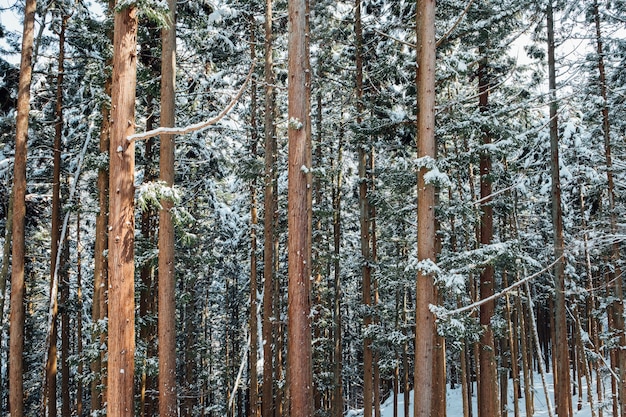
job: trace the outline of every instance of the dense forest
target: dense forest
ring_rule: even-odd
[[[626,6],[625,0],[260,0],[14,0],[0,11],[0,411],[12,417],[32,416],[381,417],[384,402],[396,417],[446,416],[451,402],[462,403],[463,417],[554,416],[626,417],[626,339],[623,301],[626,195]]]

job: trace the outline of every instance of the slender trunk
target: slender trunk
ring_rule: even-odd
[[[103,328],[103,321],[107,316],[106,290],[108,286],[108,262],[104,254],[108,249],[108,233],[107,229],[108,219],[109,172],[105,166],[98,167],[97,185],[99,210],[96,216],[94,251],[94,276],[92,306],[92,321],[97,324],[92,336],[100,347],[106,343],[106,335]],[[91,394],[90,408],[92,412],[99,410],[103,407],[106,396],[106,368],[104,370],[105,352],[101,350],[91,365],[91,369],[95,376],[90,388]],[[101,105],[102,123],[100,128],[99,147],[100,154],[108,157],[110,144],[110,111],[109,106],[106,102]],[[111,96],[112,77],[108,75],[105,82],[104,90],[107,97]],[[113,10],[113,0],[109,0],[108,9]],[[112,39],[112,31],[108,35]]]
[[[557,119],[556,75],[555,66],[555,50],[552,0],[548,2],[547,19],[548,47],[549,84],[550,96],[550,129],[552,189],[551,193],[552,207],[552,217],[554,233],[554,255],[557,260],[555,268],[555,337],[554,343],[557,362],[556,371],[557,382],[555,392],[558,417],[567,417],[572,415],[570,383],[569,355],[566,317],[565,294],[565,266],[563,228],[560,181],[559,158],[558,146],[559,138]]]
[[[133,416],[134,412],[134,365],[135,343],[134,260],[134,144],[126,139],[135,130],[134,117],[136,74],[137,9],[133,6],[128,6],[116,11],[114,19],[114,38],[112,100],[111,113],[110,167],[109,179],[111,189],[109,207],[109,249],[108,256],[109,264],[108,308],[110,312],[108,324],[107,413],[109,417]]]
[[[257,362],[258,360],[258,329],[257,312],[258,306],[257,259],[256,255],[257,249],[257,228],[258,224],[257,203],[257,178],[254,174],[250,183],[250,235],[251,242],[250,255],[250,304],[249,319],[250,339],[249,370],[250,368],[249,397],[249,407],[248,416],[253,417],[259,417],[259,392]],[[250,117],[251,139],[251,158],[256,159],[258,151],[257,106],[257,87],[256,78],[251,79],[251,99]],[[250,23],[250,58],[252,62],[256,62],[256,38],[255,34],[256,28],[254,17],[251,13],[249,17]]]
[[[52,316],[46,365],[45,396],[45,404],[44,409],[50,417],[56,417],[57,413],[57,350],[58,328],[58,300],[57,296],[59,284],[57,280],[62,273],[63,265],[57,265],[61,231],[61,198],[60,194],[61,186],[61,165],[63,118],[63,90],[65,29],[67,25],[67,19],[65,15],[62,19],[61,29],[59,33],[59,47],[55,113],[55,132],[53,150],[53,162],[51,232],[50,273],[50,298]]]
[[[358,158],[359,194],[360,246],[361,250],[362,298],[364,309],[364,326],[367,335],[368,327],[373,323],[370,311],[372,302],[371,295],[370,225],[370,211],[368,201],[367,156],[365,136],[359,131],[357,135]],[[356,69],[356,120],[358,126],[362,123],[363,103],[363,41],[361,21],[361,0],[355,0],[355,21],[356,49],[355,53]],[[363,401],[364,417],[372,417],[373,397],[373,365],[372,340],[370,336],[365,336],[363,342]]]
[[[10,362],[9,375],[10,386],[9,391],[9,409],[12,417],[22,417],[24,413],[23,368],[24,331],[25,313],[24,303],[25,283],[24,273],[25,253],[25,215],[26,169],[28,124],[30,106],[30,90],[32,71],[31,67],[33,52],[34,26],[36,7],[36,0],[26,0],[24,12],[24,18],[17,109],[15,153],[14,158],[13,209],[12,258],[11,281],[9,353]]]
[[[288,282],[288,333],[287,374],[290,404],[290,415],[301,417],[313,417],[313,406],[311,328],[310,317],[310,302],[311,218],[310,214],[311,198],[311,136],[309,94],[310,89],[309,74],[307,15],[308,5],[306,0],[289,1],[288,10],[290,27],[288,53],[288,136],[289,140],[288,151]]]
[[[529,348],[527,342],[528,338],[526,334],[526,324],[524,319],[525,315],[522,306],[521,298],[519,295],[516,299],[516,306],[518,314],[520,333],[522,367],[524,382],[524,398],[526,415],[531,417],[534,413],[534,393],[532,385],[532,365],[529,360]]]
[[[428,163],[419,166],[417,184],[418,208],[417,218],[418,228],[417,242],[418,250],[417,259],[425,267],[418,269],[416,284],[416,305],[415,354],[414,387],[420,387],[415,393],[414,410],[414,417],[427,417],[431,415],[433,378],[432,372],[434,361],[435,324],[434,317],[429,307],[435,303],[434,280],[426,265],[435,261],[435,186],[425,181],[425,175],[429,172]],[[418,4],[416,23],[418,43],[417,60],[417,88],[418,92],[417,115],[417,148],[420,161],[428,160],[433,163],[436,157],[435,124],[435,0],[420,0]]]
[[[499,410],[498,397],[497,371],[494,336],[491,321],[495,311],[495,300],[480,304],[480,323],[482,330],[480,341],[479,359],[480,363],[479,406],[478,417],[491,417],[497,415]],[[480,185],[481,207],[482,213],[480,219],[480,242],[482,246],[492,244],[493,234],[493,212],[491,196],[492,191],[491,168],[492,164],[491,157],[488,150],[491,143],[491,134],[487,129],[483,129],[482,137],[486,150],[481,153],[480,160]],[[488,63],[483,51],[481,51],[482,58],[479,64],[479,109],[482,115],[489,111],[489,85],[490,77],[488,73]],[[490,298],[494,293],[495,284],[494,266],[490,264],[485,267],[480,276],[480,299]]]
[[[77,252],[76,261],[77,301],[76,322],[77,332],[76,353],[79,358],[83,358],[83,324],[82,320],[83,308],[82,281],[82,254],[80,228],[81,223],[80,208],[80,203],[79,205],[76,221],[76,240]],[[78,417],[82,417],[84,408],[83,399],[83,384],[77,384],[76,399],[76,414]],[[83,372],[83,362],[82,360],[78,362],[77,371],[77,379],[80,380],[84,377]]]
[[[343,179],[342,170],[342,150],[344,129],[341,123],[339,133],[339,139],[335,169],[335,177],[333,189],[333,243],[334,289],[334,367],[333,371],[334,377],[332,417],[342,417],[344,408],[343,393],[343,380],[342,376],[343,368],[342,318],[341,307],[341,271],[340,267],[341,231],[341,200]]]
[[[612,236],[617,234],[617,215],[616,211],[611,144],[611,126],[609,116],[607,85],[599,8],[598,1],[594,0],[594,15],[598,61],[598,69],[602,102],[602,127],[604,142],[610,218],[610,228]],[[624,314],[623,285],[620,257],[620,245],[618,239],[614,238],[611,248],[611,260],[614,270],[613,274],[616,278],[613,290],[615,299],[614,314],[615,331],[619,334],[619,348],[616,353],[619,370],[619,411],[621,416],[626,416],[626,335],[624,331]]]
[[[61,397],[62,403],[61,416],[69,416],[71,413],[70,384],[70,337],[71,339],[69,302],[70,298],[70,286],[68,266],[69,264],[69,233],[65,233],[63,241],[60,245],[61,253],[59,272],[59,289],[61,313]],[[68,194],[62,197],[64,201],[68,201]],[[67,183],[64,187],[67,192]]]
[[[274,245],[275,241],[274,218],[276,209],[274,192],[276,175],[275,168],[275,149],[274,145],[276,134],[274,122],[274,84],[272,27],[273,11],[272,0],[266,0],[264,29],[265,33],[264,47],[265,53],[265,109],[264,132],[265,162],[264,185],[264,261],[263,274],[264,278],[262,335],[263,339],[263,372],[262,395],[262,417],[274,417],[275,404],[273,384],[274,380],[273,371],[273,307],[274,299],[273,295],[274,277]]]
[[[158,287],[159,389],[159,414],[163,417],[177,417],[176,362],[176,321],[174,255],[174,230],[171,211],[174,203],[171,199],[162,199],[159,214],[159,227],[158,244],[159,252]],[[162,29],[161,91],[161,114],[160,123],[161,127],[173,127],[175,123],[176,41],[176,0],[168,0],[168,14],[169,26]],[[160,138],[160,180],[164,182],[167,187],[173,187],[174,181],[174,135],[164,134]]]

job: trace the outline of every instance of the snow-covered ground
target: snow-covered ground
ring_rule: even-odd
[[[533,386],[534,398],[534,416],[540,417],[549,416],[548,408],[541,378],[539,374],[535,374]],[[462,387],[458,386],[454,389],[447,388],[447,417],[463,417],[463,408],[461,388]],[[591,407],[586,400],[586,384],[583,378],[583,396],[582,409],[578,412],[578,395],[573,397],[572,401],[575,417],[592,417]],[[382,417],[394,417],[394,399],[392,394],[382,405]],[[546,374],[546,383],[554,417],[554,405],[553,374]],[[514,417],[512,383],[513,382],[509,381],[509,397],[507,407],[509,416]],[[398,417],[404,417],[404,396],[400,394],[398,400]],[[520,416],[526,417],[525,401],[522,397],[519,401],[519,406]],[[474,394],[472,398],[473,416],[478,416],[477,412],[476,395],[474,390]],[[610,405],[605,403],[605,407],[603,417],[609,417],[612,415]],[[410,395],[409,417],[413,417],[413,391]],[[352,410],[348,413],[348,417],[356,417],[362,414],[362,410]],[[609,382],[605,381],[605,385],[610,393]],[[597,397],[594,397],[594,401],[597,401]],[[597,410],[598,405],[594,404]]]

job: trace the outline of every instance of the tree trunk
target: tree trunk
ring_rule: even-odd
[[[137,53],[136,49],[137,23],[137,9],[133,6],[127,6],[115,12],[114,23],[114,39],[113,62],[109,180],[111,189],[109,207],[109,246],[108,259],[109,270],[108,307],[110,312],[108,324],[107,413],[109,417],[134,416],[134,356],[135,352],[134,251],[134,144],[126,139],[135,130],[134,115]]]
[[[610,221],[610,228],[612,236],[617,234],[617,216],[615,204],[615,199],[611,143],[611,126],[609,115],[607,84],[601,28],[601,24],[598,1],[594,0],[594,18],[596,33],[596,40],[598,60],[598,69],[602,102],[602,127],[604,142],[609,205]],[[615,330],[619,335],[619,349],[617,349],[617,361],[619,368],[619,392],[620,416],[626,416],[626,335],[624,331],[624,309],[622,275],[620,257],[620,245],[617,239],[613,239],[611,261],[614,269],[613,276],[617,277],[613,288],[615,300],[614,313]]]
[[[83,358],[83,306],[82,283],[82,260],[80,227],[81,223],[80,208],[80,204],[77,212],[76,225],[76,236],[77,254],[76,263],[77,297],[76,325],[77,329],[77,336],[76,352],[79,358]],[[84,403],[83,402],[83,384],[77,384],[76,399],[76,415],[79,417],[83,416]],[[78,362],[77,371],[77,379],[82,381],[83,375],[83,362],[82,360]]]
[[[262,394],[262,417],[273,417],[275,408],[273,385],[274,381],[273,372],[273,307],[274,299],[273,295],[274,277],[274,246],[275,238],[274,234],[275,196],[275,143],[276,132],[274,122],[274,87],[272,25],[273,14],[272,5],[272,0],[266,0],[264,31],[265,31],[264,47],[265,57],[265,100],[264,139],[265,155],[264,192],[264,261],[263,274],[264,278],[262,335],[263,343],[263,371]]]
[[[548,47],[549,84],[550,96],[550,124],[551,168],[552,188],[551,193],[554,242],[554,255],[557,262],[555,266],[555,334],[556,338],[554,342],[556,357],[556,379],[555,394],[558,417],[568,417],[572,415],[570,383],[569,355],[566,317],[565,292],[565,263],[560,181],[559,156],[558,146],[559,140],[557,113],[556,79],[555,62],[555,49],[553,19],[552,0],[548,2],[547,19]]]
[[[94,276],[92,304],[92,321],[97,324],[97,329],[92,336],[100,347],[106,342],[106,335],[100,325],[107,316],[106,290],[108,286],[108,262],[104,254],[108,249],[107,229],[108,219],[109,172],[104,166],[98,167],[97,185],[99,210],[96,216],[94,251]],[[93,412],[102,408],[106,397],[106,378],[104,366],[105,352],[101,350],[91,365],[91,369],[95,376],[90,388],[91,393],[90,410]],[[110,143],[110,111],[108,103],[103,103],[101,107],[102,120],[100,129],[99,146],[99,153],[108,158]],[[105,94],[110,98],[112,79],[110,75],[106,79],[104,89]],[[113,0],[109,0],[108,9],[112,11],[114,7]],[[108,37],[113,37],[111,32]]]
[[[498,396],[497,369],[495,354],[495,343],[491,320],[495,311],[495,299],[480,305],[480,323],[482,330],[480,337],[480,343],[481,347],[479,351],[480,373],[480,380],[478,396],[479,408],[478,417],[489,417],[496,416],[499,412]],[[492,192],[491,167],[492,163],[488,148],[491,143],[491,135],[488,128],[484,127],[482,137],[486,149],[480,154],[480,195],[481,199],[480,236],[480,243],[484,246],[492,243],[493,235],[493,212],[491,196]],[[482,115],[489,111],[488,105],[489,83],[488,64],[487,59],[481,50],[482,58],[479,63],[478,75],[479,79],[479,109]],[[495,284],[494,266],[490,264],[485,267],[480,276],[480,299],[490,298],[494,293]]]
[[[177,417],[176,362],[176,313],[175,294],[174,251],[175,237],[171,211],[173,206],[172,199],[161,199],[161,208],[159,212],[158,259],[158,287],[159,389],[159,414],[163,417]],[[160,127],[173,127],[175,123],[176,43],[176,0],[168,0],[169,9],[168,14],[169,26],[162,29],[161,92],[161,110]],[[164,182],[167,187],[173,187],[174,181],[174,135],[164,134],[160,138],[160,180]]]
[[[334,355],[333,361],[334,367],[333,371],[334,375],[332,417],[342,417],[344,408],[343,393],[343,380],[342,376],[343,368],[342,316],[341,309],[341,278],[340,269],[341,265],[340,260],[341,238],[341,200],[343,179],[342,170],[342,163],[343,141],[344,131],[343,124],[340,124],[339,138],[336,163],[334,167],[336,173],[332,191],[333,207],[333,243],[334,289]]]
[[[58,328],[58,300],[59,278],[65,265],[57,265],[57,259],[65,259],[59,256],[61,231],[61,165],[63,122],[63,90],[65,29],[67,25],[67,17],[63,15],[59,39],[59,48],[55,111],[55,132],[53,148],[52,208],[51,219],[50,281],[51,327],[49,331],[48,351],[46,365],[45,396],[44,400],[45,404],[44,409],[50,417],[57,417],[57,350]]]
[[[250,368],[249,397],[249,408],[248,417],[259,417],[259,397],[258,374],[257,364],[258,358],[258,324],[257,317],[258,303],[257,262],[256,251],[257,253],[257,228],[258,224],[257,203],[257,177],[255,172],[250,183],[250,235],[251,242],[250,255],[250,304],[249,319],[250,339],[249,370]],[[257,83],[255,77],[251,81],[251,104],[250,108],[251,148],[251,158],[256,160],[258,151],[257,106]],[[250,58],[252,62],[256,62],[256,35],[255,37],[256,26],[254,17],[251,13],[249,17],[250,23]]]
[[[367,153],[364,135],[357,131],[358,163],[359,189],[359,210],[362,288],[362,300],[364,307],[364,328],[367,335],[368,327],[372,324],[371,309],[372,302],[371,289],[370,225],[368,197]],[[356,70],[356,120],[358,126],[362,123],[363,103],[363,41],[361,21],[361,0],[355,0],[355,24],[356,48],[355,52]],[[373,365],[372,338],[366,335],[363,340],[363,403],[364,417],[372,417],[373,397]]]
[[[309,73],[307,15],[308,6],[306,0],[289,1],[288,11],[290,27],[289,33],[288,62],[288,192],[288,330],[287,376],[290,393],[290,415],[301,417],[312,417],[314,412],[313,407],[311,326],[310,319],[310,300],[311,220],[310,213],[311,191],[311,136],[308,73]]]
[[[24,18],[17,109],[13,196],[14,201],[12,221],[13,227],[10,311],[9,358],[9,379],[10,383],[9,396],[9,409],[12,417],[20,417],[24,416],[23,362],[25,309],[24,305],[25,281],[24,274],[25,252],[25,205],[27,142],[30,104],[30,87],[31,83],[34,30],[36,7],[36,0],[26,0],[24,12]]]
[[[436,57],[435,36],[435,0],[419,0],[416,18],[418,44],[417,59],[417,86],[418,92],[417,115],[417,144],[419,161],[434,162],[436,157],[435,124],[435,61]],[[419,268],[417,273],[416,292],[416,311],[414,387],[420,387],[415,391],[414,410],[414,417],[429,417],[433,406],[432,399],[434,352],[435,325],[434,316],[428,307],[435,303],[434,278],[427,268]],[[435,246],[435,186],[425,181],[425,176],[429,171],[427,162],[419,167],[417,184],[418,210],[417,216],[418,230],[417,242],[418,250],[417,258],[421,266],[436,261]]]

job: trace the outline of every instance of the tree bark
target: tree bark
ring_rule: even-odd
[[[480,337],[480,343],[481,347],[479,351],[480,373],[480,380],[478,396],[479,410],[478,417],[489,417],[496,416],[499,412],[497,374],[497,367],[495,355],[495,344],[491,321],[495,311],[495,299],[480,305],[480,323],[482,330]],[[491,196],[492,192],[491,167],[492,163],[489,151],[485,150],[480,155],[480,192],[481,200],[480,235],[480,245],[488,245],[492,243],[493,235],[493,212]],[[479,109],[482,114],[488,112],[489,79],[487,58],[483,57],[479,63],[478,73],[479,79]],[[480,298],[484,299],[493,296],[495,286],[494,266],[488,263],[480,274]],[[487,128],[483,128],[483,143],[487,148],[491,143],[491,135]]]
[[[159,250],[158,265],[158,288],[159,388],[159,415],[165,417],[177,417],[176,362],[176,313],[175,296],[174,249],[175,237],[171,211],[173,206],[172,199],[162,199],[159,214],[159,225],[158,246]],[[160,127],[173,127],[175,123],[176,46],[176,0],[168,0],[169,9],[168,14],[169,26],[162,29],[161,92],[161,110]],[[174,181],[174,135],[162,134],[160,138],[160,180],[164,182],[167,187],[173,187]]]
[[[250,184],[250,224],[251,241],[250,256],[250,305],[249,318],[250,340],[249,367],[250,371],[249,394],[249,409],[248,416],[253,417],[259,417],[259,397],[258,374],[257,364],[258,358],[258,327],[257,314],[258,306],[257,259],[256,255],[257,249],[257,229],[258,225],[257,202],[257,176],[254,172]],[[251,81],[251,104],[250,109],[251,153],[250,158],[256,159],[258,151],[257,108],[257,83],[254,77]],[[254,17],[251,13],[249,17],[250,23],[250,58],[252,62],[256,62],[256,38],[255,34],[256,28]]]
[[[418,0],[416,24],[418,42],[417,61],[417,138],[418,158],[436,160],[435,122],[435,62],[436,58],[435,35],[435,0]],[[435,325],[434,316],[428,307],[435,303],[434,278],[430,273],[418,267],[416,287],[416,314],[414,387],[419,387],[415,392],[414,417],[429,417],[433,408],[432,399],[434,352]],[[425,166],[420,166],[418,173],[417,185],[418,207],[417,219],[418,227],[417,243],[418,249],[417,259],[421,263],[436,262],[435,243],[435,186],[425,181],[425,176],[430,170]]]
[[[336,163],[334,167],[336,171],[332,194],[333,204],[333,249],[334,285],[334,356],[333,360],[334,366],[334,381],[332,413],[332,417],[342,417],[344,408],[343,393],[343,380],[342,376],[343,368],[342,318],[341,307],[341,271],[340,267],[341,231],[341,191],[343,182],[342,167],[343,137],[344,133],[343,124],[340,124],[339,139]]]
[[[364,316],[364,326],[366,333],[372,322],[372,318],[370,313],[372,302],[371,285],[370,212],[368,201],[367,151],[364,136],[361,132],[357,132],[358,162],[359,190],[359,210],[361,259],[362,299],[365,311]],[[355,0],[355,23],[356,49],[355,53],[356,75],[356,120],[358,126],[362,123],[363,103],[363,40],[361,20],[361,0]],[[372,339],[366,335],[363,340],[363,401],[364,417],[372,417],[373,397],[373,366]]]
[[[264,146],[265,150],[264,197],[264,259],[263,274],[264,278],[262,335],[263,341],[263,371],[262,394],[262,417],[273,417],[275,408],[273,381],[273,347],[274,343],[273,332],[273,307],[274,299],[273,295],[274,277],[274,243],[275,239],[274,224],[274,218],[276,209],[275,202],[275,142],[276,132],[274,122],[274,84],[272,27],[273,11],[272,0],[266,0],[264,32],[265,31],[264,47],[265,93]]]
[[[307,0],[295,0],[289,2],[288,11],[290,27],[288,49],[288,225],[288,332],[287,375],[290,394],[290,415],[301,417],[313,417],[313,405],[312,366],[311,325],[310,319],[311,229],[310,205],[311,199],[311,136],[309,94],[310,86],[308,82],[309,62],[308,56],[307,7]]]
[[[98,169],[97,183],[99,211],[96,216],[94,251],[94,276],[92,304],[92,320],[98,327],[92,336],[94,341],[97,340],[99,346],[104,345],[106,338],[105,333],[101,330],[100,325],[107,316],[106,290],[108,285],[108,261],[104,255],[108,248],[107,228],[108,222],[109,174],[107,167],[101,165]],[[106,396],[106,378],[104,366],[105,352],[101,350],[91,365],[91,369],[95,376],[90,388],[91,393],[90,408],[91,412],[102,409]],[[100,128],[99,147],[100,154],[108,157],[110,144],[110,111],[108,103],[104,102],[101,107],[102,120]],[[108,75],[105,82],[104,91],[107,97],[111,96],[112,77]],[[108,9],[112,11],[114,7],[114,0],[109,0]],[[112,39],[112,32],[108,36]]]
[[[594,0],[593,8],[596,33],[596,47],[598,58],[598,70],[602,103],[602,128],[604,143],[610,219],[610,230],[612,235],[617,235],[617,215],[616,211],[611,143],[611,126],[609,115],[607,81],[604,59],[604,48],[602,39],[601,24],[598,1]],[[620,257],[620,246],[618,240],[614,238],[611,248],[611,262],[614,269],[613,276],[617,277],[613,290],[615,298],[614,315],[615,330],[619,335],[619,347],[617,351],[617,360],[619,368],[619,393],[620,415],[626,416],[626,335],[624,331],[624,315],[623,284]]]
[[[61,165],[63,118],[63,90],[65,29],[67,25],[67,17],[63,15],[59,37],[59,47],[55,111],[55,133],[53,147],[52,209],[51,218],[50,280],[50,292],[49,290],[52,317],[49,332],[48,351],[47,356],[44,407],[50,417],[57,417],[57,350],[58,328],[58,292],[59,284],[58,279],[62,273],[63,265],[57,265],[61,232]]]
[[[555,334],[556,372],[557,382],[555,388],[556,405],[559,417],[568,417],[572,415],[568,340],[567,331],[565,297],[565,266],[563,228],[560,180],[559,157],[558,143],[559,139],[557,114],[558,108],[556,90],[555,52],[554,32],[552,0],[548,4],[547,14],[548,56],[550,101],[550,133],[551,155],[551,169],[552,187],[551,192],[554,245],[554,256],[558,261],[555,267]]]
[[[25,209],[26,175],[27,141],[30,105],[30,90],[32,74],[32,64],[36,0],[27,0],[25,6],[17,108],[13,195],[14,203],[12,221],[13,225],[12,246],[11,293],[10,297],[9,374],[10,387],[9,392],[9,405],[11,416],[20,417],[24,416],[23,363],[25,309],[24,306],[25,282],[24,274],[25,254]]]
[[[114,39],[113,62],[109,180],[111,189],[109,207],[109,248],[108,257],[109,273],[108,306],[109,310],[107,386],[107,415],[111,417],[134,416],[134,356],[135,352],[134,251],[134,143],[126,140],[135,130],[134,115],[137,53],[136,49],[137,35],[137,9],[133,6],[128,6],[116,11],[114,17]]]

